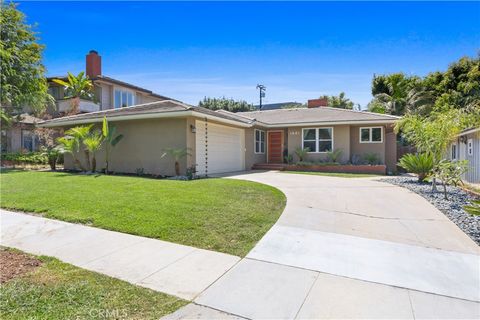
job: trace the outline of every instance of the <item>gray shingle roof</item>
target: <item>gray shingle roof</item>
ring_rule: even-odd
[[[101,111],[86,113],[52,119],[44,122],[49,124],[69,122],[75,122],[81,120],[98,119],[107,116],[108,118],[113,120],[117,117],[132,115],[150,114],[154,113],[171,112],[190,110],[193,107],[177,101],[167,100],[160,101],[144,104],[116,109],[110,109]]]
[[[304,108],[284,109],[246,112],[239,112],[238,114],[245,117],[251,118],[264,123],[273,125],[286,124],[312,123],[316,122],[320,123],[325,122],[355,122],[366,123],[370,121],[394,121],[400,118],[399,117],[362,111],[357,111],[328,107],[320,107],[316,108]]]
[[[254,120],[225,111],[215,111],[200,107],[193,106],[174,100],[163,100],[150,103],[115,109],[111,109],[95,112],[85,113],[48,120],[42,123],[42,125],[46,124],[51,125],[59,124],[64,125],[72,124],[80,122],[86,123],[90,120],[93,122],[97,121],[105,116],[113,121],[117,118],[128,116],[143,116],[148,117],[148,115],[164,113],[172,113],[184,111],[191,111],[224,119],[244,123],[252,123]]]

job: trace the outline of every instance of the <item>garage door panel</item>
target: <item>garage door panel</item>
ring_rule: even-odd
[[[207,123],[207,129],[208,135],[206,138],[205,121],[196,121],[196,154],[197,172],[201,175],[205,174],[208,168],[208,173],[220,173],[244,170],[245,166],[245,153],[244,155],[245,135],[244,130],[215,124]]]

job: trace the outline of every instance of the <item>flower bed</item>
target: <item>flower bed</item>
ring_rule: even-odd
[[[404,187],[418,194],[426,199],[442,212],[471,238],[478,244],[480,244],[480,216],[473,216],[467,213],[463,208],[465,205],[469,205],[471,200],[476,198],[475,196],[465,191],[458,187],[451,186],[447,186],[448,200],[444,199],[443,188],[440,184],[437,192],[432,192],[431,183],[419,183],[416,177],[396,177],[394,178],[390,178],[382,179],[382,181]]]
[[[344,173],[360,173],[371,174],[386,175],[386,165],[350,165],[334,164],[320,165],[316,164],[308,165],[300,165],[297,164],[293,165],[286,165],[284,170],[291,171],[310,171],[321,172]]]

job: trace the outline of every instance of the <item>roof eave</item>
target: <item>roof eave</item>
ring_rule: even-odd
[[[394,124],[399,120],[393,119],[385,120],[361,120],[339,121],[324,121],[302,122],[296,122],[278,123],[272,124],[266,123],[262,123],[262,125],[268,128],[294,127],[316,126],[333,125],[354,125],[377,124]]]

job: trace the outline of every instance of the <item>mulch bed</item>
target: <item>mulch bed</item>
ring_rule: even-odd
[[[36,268],[41,265],[41,261],[21,252],[18,252],[4,248],[0,248],[0,283],[4,283],[8,281],[24,274],[32,271]]]

